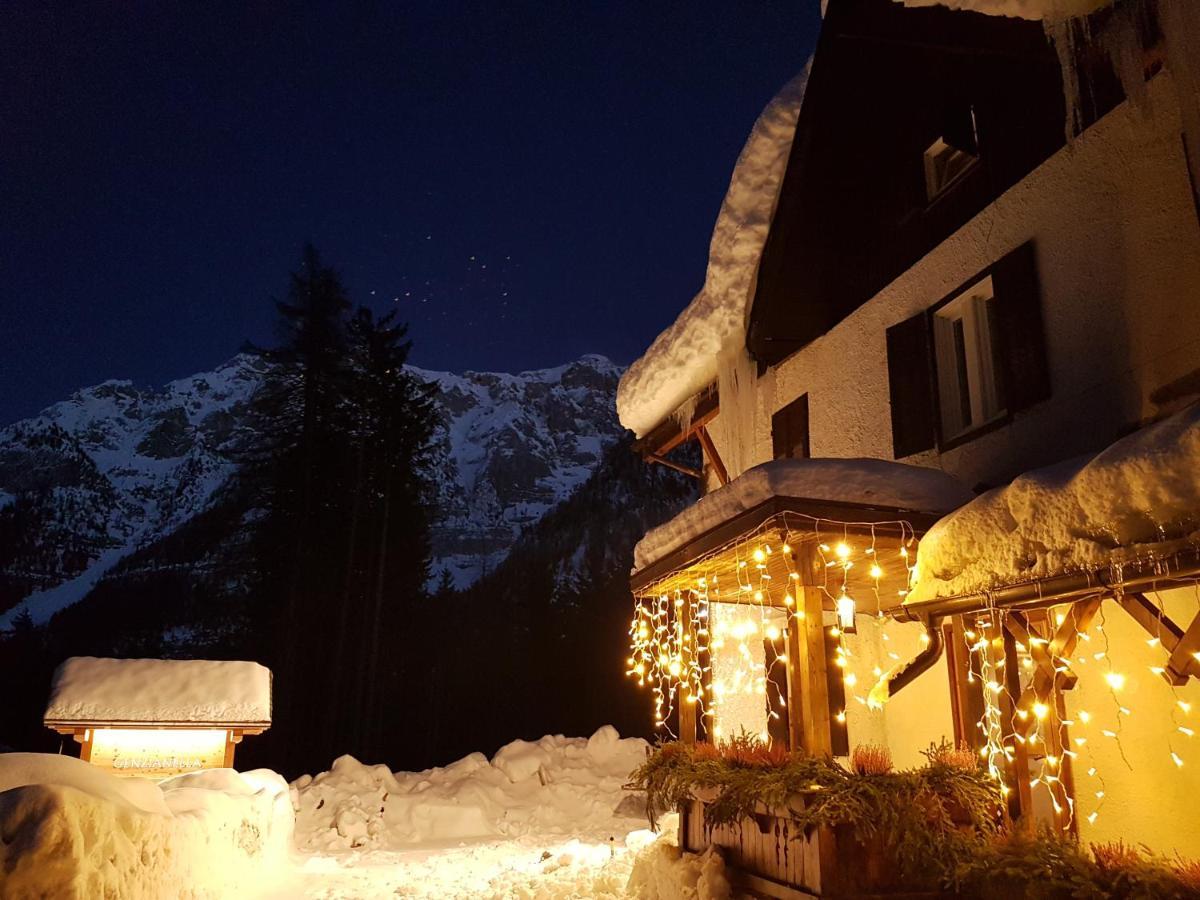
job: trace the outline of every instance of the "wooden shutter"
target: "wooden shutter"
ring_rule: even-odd
[[[935,446],[935,404],[932,386],[929,329],[926,312],[922,312],[887,329],[886,336],[894,457],[899,459]]]
[[[777,412],[772,417],[773,459],[792,458],[800,459],[809,458],[809,420],[808,395],[804,394]]]
[[[993,286],[999,330],[998,342],[1000,354],[1005,404],[1009,412],[1015,412],[1029,407],[1049,397],[1051,388],[1042,317],[1034,242],[1028,242],[999,260],[992,268]]]

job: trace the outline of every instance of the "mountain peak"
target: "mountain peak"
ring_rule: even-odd
[[[214,369],[172,381],[159,388],[139,387],[129,380],[112,379],[81,390],[37,415],[0,430],[0,510],[20,500],[39,506],[29,520],[41,523],[29,538],[30,553],[0,570],[0,628],[9,623],[20,607],[28,606],[38,622],[83,597],[108,569],[136,550],[158,542],[208,508],[237,468],[228,454],[228,441],[244,420],[248,405],[269,364],[260,356],[242,352]],[[602,356],[589,354],[560,366],[517,373],[466,372],[460,375],[409,367],[414,377],[438,385],[436,442],[442,457],[433,474],[437,510],[433,536],[433,572],[449,571],[460,588],[499,565],[520,533],[573,492],[600,463],[605,448],[623,434],[615,415],[615,392],[621,369]]]

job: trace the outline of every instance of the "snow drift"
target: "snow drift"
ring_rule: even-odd
[[[873,459],[823,459],[777,460],[756,466],[728,484],[705,496],[674,518],[652,530],[635,546],[634,571],[640,571],[673,550],[739,514],[755,507],[773,497],[787,497],[853,503],[893,509],[940,513],[954,509],[971,500],[974,495],[953,477],[939,470]]]
[[[289,856],[293,822],[286,782],[274,772],[258,770],[241,774],[225,769],[193,773],[159,782],[112,776],[76,758],[43,754],[0,753],[0,878],[6,900],[29,898],[131,898],[252,896],[276,885]]]
[[[785,86],[760,114],[738,159],[713,231],[704,286],[673,324],[659,335],[643,356],[632,364],[622,377],[617,390],[617,408],[621,423],[641,437],[717,378],[720,357],[743,346],[745,325],[761,254],[770,227],[783,178],[808,77],[808,68]]]
[[[1200,526],[1200,406],[1195,406],[1125,437],[1093,457],[1071,460],[1021,475],[1006,487],[994,489],[939,521],[920,541],[916,570],[917,581],[907,603],[977,592],[1061,573],[1100,570],[1134,557],[1154,555],[1164,542],[1190,538]]]
[[[590,836],[603,840],[628,833],[644,815],[644,806],[622,789],[631,771],[646,758],[647,742],[637,738],[621,739],[614,728],[605,725],[589,739],[546,736],[535,742],[515,741],[500,749],[490,761],[481,753],[473,753],[449,765],[415,773],[390,771],[385,765],[366,765],[347,755],[336,760],[330,770],[314,777],[305,775],[292,784],[297,846],[306,851],[401,848],[421,842],[552,833]]]

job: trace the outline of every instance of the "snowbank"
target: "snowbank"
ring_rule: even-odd
[[[220,724],[259,724],[271,721],[271,671],[254,662],[234,661],[142,659],[113,659],[75,656],[64,661],[55,672],[45,718],[46,722],[190,722]]]
[[[413,900],[444,900],[448,898],[536,898],[540,900],[625,900],[634,896],[642,900],[722,900],[731,896],[720,856],[716,852],[699,856],[680,852],[676,842],[677,815],[661,816],[662,831],[658,835],[643,828],[611,840],[593,841],[532,834],[513,839],[461,842],[453,846],[425,847],[308,856],[302,864],[299,880],[306,896],[327,899],[401,896]]]
[[[0,754],[0,875],[6,900],[29,898],[131,898],[252,896],[277,885],[288,859],[293,830],[287,785],[279,775],[263,769],[242,774],[227,769],[188,774],[156,784],[145,780],[114,777],[75,758],[42,754]]]
[[[632,769],[644,760],[648,745],[641,739],[621,739],[613,727],[605,726],[588,739],[547,736],[536,742],[516,741],[502,748],[490,762],[482,753],[473,753],[452,764],[416,773],[392,772],[384,765],[366,766],[348,755],[335,760],[331,770],[313,777],[305,775],[292,784],[297,847],[309,851],[361,848],[401,848],[422,842],[551,833],[595,836],[602,840],[627,833],[645,815],[642,808],[622,789]]]
[[[1050,22],[1059,22],[1072,17],[1086,15],[1110,4],[1113,0],[895,0],[909,7],[943,6],[951,9],[972,11],[990,15],[1013,17]]]
[[[671,520],[652,530],[635,546],[634,571],[640,571],[673,550],[737,515],[773,497],[786,497],[862,504],[878,507],[938,513],[954,509],[971,500],[974,495],[956,479],[939,470],[873,459],[821,459],[778,460],[757,466],[721,488],[705,496]]]
[[[1191,536],[1200,526],[1200,406],[1193,406],[1167,419],[1129,435],[1093,457],[1073,460],[1024,474],[1005,487],[992,490],[938,522],[920,541],[916,572],[917,582],[906,603],[971,593],[1061,573],[1103,569],[1133,556],[1153,554],[1154,545]]]
[[[738,159],[713,232],[704,286],[673,324],[658,336],[646,353],[629,367],[618,385],[617,408],[621,423],[641,437],[717,378],[719,356],[744,344],[747,312],[752,299],[759,260],[773,216],[807,81],[808,67],[785,86],[760,114]]]

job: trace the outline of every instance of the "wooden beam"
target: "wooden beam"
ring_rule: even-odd
[[[727,485],[730,480],[728,472],[705,426],[701,425],[696,430],[696,435],[706,458],[716,474],[722,486]]]
[[[1024,714],[1021,724],[1026,735],[1033,730],[1038,721],[1031,713],[1034,702],[1040,702],[1054,709],[1056,695],[1073,688],[1077,678],[1066,663],[1074,654],[1081,635],[1088,630],[1099,611],[1103,600],[1099,595],[1074,602],[1049,640],[1041,638],[1031,626],[1027,615],[1018,611],[1009,611],[1004,624],[1018,641],[1025,644],[1036,666],[1030,687],[1020,697],[1016,708]]]
[[[660,464],[679,472],[702,481],[704,477],[703,472],[697,469],[680,464],[658,454],[648,453],[645,458],[652,462]]]
[[[963,616],[956,616],[953,621],[953,639],[947,644],[951,654],[948,662],[952,664],[954,687],[957,694],[956,706],[960,718],[956,723],[956,742],[977,751],[983,747],[984,741],[977,724],[983,718],[984,704],[982,678],[970,649],[970,642],[966,637],[966,628]]]
[[[688,424],[685,428],[671,415],[634,444],[634,451],[645,455],[664,455],[690,438],[697,428],[704,426],[714,419],[719,411],[719,395],[715,383],[700,393],[696,399],[694,411]]]
[[[1148,599],[1143,593],[1128,593],[1115,597],[1117,604],[1135,620],[1151,637],[1159,640],[1164,648],[1169,653],[1173,652],[1183,635],[1182,629],[1166,615],[1165,611]]]
[[[1016,731],[1013,726],[1015,707],[1013,700],[1021,695],[1021,669],[1016,646],[1016,639],[1008,629],[1003,628],[1004,648],[1004,678],[1006,703],[1002,709],[1005,746],[1013,748],[1010,769],[1013,779],[1013,790],[1009,797],[1009,815],[1015,821],[1019,820],[1033,834],[1032,795],[1027,742],[1016,739]]]
[[[1185,682],[1190,674],[1194,672],[1196,665],[1200,660],[1200,627],[1200,614],[1197,614],[1185,632],[1172,652],[1166,668],[1169,681],[1173,684],[1181,684]]]
[[[822,592],[817,586],[806,585],[796,588],[797,613],[789,625],[789,725],[793,747],[799,746],[808,756],[821,757],[832,756],[831,713],[828,690],[828,665],[823,618]]]

